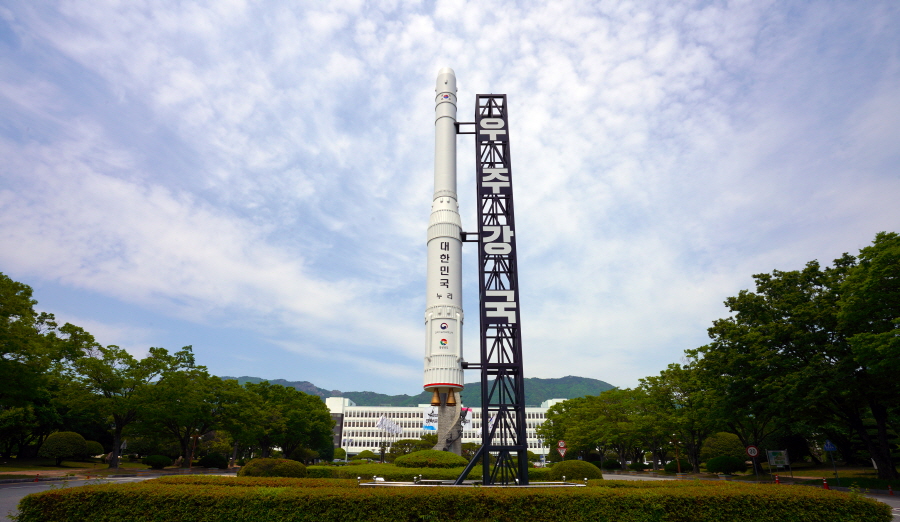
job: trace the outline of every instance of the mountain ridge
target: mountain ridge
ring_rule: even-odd
[[[559,378],[544,379],[540,378],[525,378],[524,382],[526,406],[537,406],[548,399],[563,398],[568,399],[598,394],[615,387],[607,382],[597,379],[573,376],[566,376]],[[359,406],[415,406],[430,402],[431,396],[425,392],[415,395],[388,395],[370,391],[348,392],[320,388],[308,381],[288,381],[284,379],[270,379],[268,383],[291,387],[311,395],[316,395],[322,398],[338,396],[348,398]],[[480,382],[467,383],[462,393],[463,404],[470,406],[480,406],[481,398]],[[222,379],[235,380],[242,385],[247,382],[257,383],[267,380],[258,377],[244,376],[239,377],[223,376]]]

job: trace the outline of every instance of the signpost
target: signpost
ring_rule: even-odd
[[[777,468],[788,467],[791,473],[791,477],[793,478],[792,470],[789,459],[787,450],[771,450],[767,451],[769,467],[775,466]]]
[[[835,476],[837,484],[840,488],[840,483],[835,461],[834,456],[834,452],[837,451],[837,447],[829,440],[826,439],[823,449],[830,454],[833,465],[834,471]]]
[[[567,451],[567,449],[566,444],[564,440],[559,440],[557,444],[557,449],[559,453],[563,460]]]
[[[758,469],[756,463],[756,458],[759,454],[759,449],[755,446],[751,445],[746,447],[746,451],[747,455],[751,457],[753,464],[753,466],[758,482],[759,478]]]

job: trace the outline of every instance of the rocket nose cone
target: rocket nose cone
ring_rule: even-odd
[[[453,69],[446,67],[440,70],[437,76],[436,85],[436,92],[439,93],[449,92],[455,94],[457,90],[456,85],[456,77]]]

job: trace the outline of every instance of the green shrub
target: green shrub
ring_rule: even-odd
[[[621,469],[621,464],[619,461],[612,459],[608,459],[603,461],[599,464],[602,469],[607,470],[614,470]]]
[[[228,469],[228,457],[219,453],[211,453],[199,459],[198,465],[202,467],[209,468]]]
[[[736,435],[731,433],[723,432],[719,432],[704,439],[700,452],[700,459],[704,462],[716,457],[725,456],[731,456],[741,458],[745,458],[745,448]]]
[[[151,455],[143,459],[143,464],[150,466],[153,469],[162,469],[166,467],[170,466],[174,463],[169,457],[161,455]]]
[[[283,459],[266,459],[260,458],[251,460],[239,470],[238,476],[259,477],[285,477],[304,478],[308,475],[306,466],[299,462],[293,460]]]
[[[727,455],[713,458],[706,462],[707,471],[711,473],[720,473],[727,474],[746,471],[747,467],[745,459]]]
[[[19,522],[60,522],[74,520],[114,520],[122,522],[153,520],[283,520],[318,522],[324,520],[383,522],[402,520],[451,520],[467,522],[485,520],[527,520],[531,522],[578,520],[629,522],[647,521],[698,522],[744,521],[829,522],[836,521],[891,522],[890,506],[864,497],[821,489],[706,481],[589,481],[587,488],[443,488],[438,495],[433,488],[355,487],[355,479],[330,487],[325,480],[259,479],[212,477],[178,477],[178,482],[149,481],[51,490],[26,496],[19,504]]]
[[[94,441],[86,441],[84,455],[83,453],[84,460],[101,455],[105,454],[105,450],[100,442]]]
[[[380,457],[370,450],[364,450],[358,454],[350,457],[350,460],[376,460],[380,458]]]
[[[427,450],[422,450],[395,458],[394,465],[404,468],[444,468],[465,467],[467,463],[466,459],[449,451]]]
[[[592,479],[602,479],[602,473],[596,466],[588,462],[575,460],[563,461],[556,464],[551,468],[548,474],[549,479],[555,481],[561,480],[564,475],[567,480],[580,481],[585,478]]]
[[[641,462],[634,462],[630,464],[629,463],[628,468],[633,471],[643,471],[647,466],[645,463]]]
[[[330,479],[337,478],[334,468],[329,466],[308,466],[307,468],[308,478]]]
[[[550,468],[529,468],[528,471],[529,480],[535,482],[550,481]]]
[[[675,473],[678,472],[678,463],[674,460],[667,463],[664,467],[664,471],[671,473]],[[693,470],[692,466],[686,459],[682,459],[678,462],[680,462],[681,471],[685,474]]]
[[[63,459],[68,458],[80,457],[84,455],[86,450],[86,441],[80,434],[73,432],[57,432],[48,436],[41,446],[38,455],[42,457],[55,459],[56,465],[60,466]]]

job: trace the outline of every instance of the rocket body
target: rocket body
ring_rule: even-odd
[[[439,71],[436,84],[434,193],[427,238],[427,273],[425,322],[426,326],[426,347],[424,365],[424,389],[441,394],[459,392],[464,386],[462,364],[462,330],[463,322],[461,268],[462,231],[456,189],[456,77],[452,69],[444,68]]]

